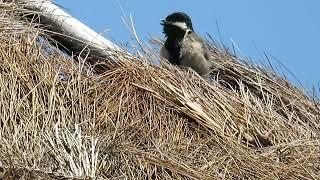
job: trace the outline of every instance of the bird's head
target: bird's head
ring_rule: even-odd
[[[193,31],[193,27],[192,24],[191,19],[186,13],[180,12],[176,12],[167,16],[165,19],[161,20],[161,23],[159,24],[163,25],[163,32],[167,37],[172,36],[178,36],[176,37],[184,36],[186,32]]]

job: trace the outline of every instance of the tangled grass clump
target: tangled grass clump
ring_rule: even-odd
[[[47,50],[49,44],[46,39],[47,35],[43,30],[19,20],[15,5],[2,2],[0,6],[0,142],[0,178],[7,178],[46,179],[69,178],[83,179],[87,178],[118,179],[259,179],[316,179],[320,177],[319,122],[319,102],[273,72],[246,63],[208,43],[208,48],[217,65],[214,70],[215,78],[209,81],[203,79],[193,72],[182,70],[163,61],[158,65],[149,62],[158,55],[150,50],[144,57],[135,57],[125,52],[113,51],[113,59],[117,60],[101,74],[94,73],[84,64],[85,59],[76,62],[52,46]]]

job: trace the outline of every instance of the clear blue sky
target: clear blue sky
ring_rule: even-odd
[[[266,52],[280,60],[286,67],[290,69],[302,84],[310,89],[313,85],[317,86],[320,81],[320,9],[320,0],[266,0],[262,1],[248,0],[201,0],[197,1],[175,0],[161,0],[156,1],[148,0],[61,0],[54,0],[55,3],[64,7],[69,13],[95,30],[100,33],[108,29],[111,29],[103,35],[114,41],[124,43],[130,39],[130,34],[120,16],[132,14],[137,32],[140,37],[145,40],[151,35],[162,37],[162,29],[160,25],[160,19],[164,18],[170,13],[177,11],[183,11],[189,14],[193,21],[195,31],[204,36],[207,33],[211,34],[216,40],[219,40],[219,35],[217,25],[218,24],[223,40],[227,45],[231,45],[231,39],[235,42],[241,51],[241,57],[245,56],[257,59]]]

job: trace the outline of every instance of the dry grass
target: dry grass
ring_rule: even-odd
[[[50,46],[50,54],[45,39],[39,40],[39,36],[45,37],[44,32],[29,25],[24,25],[17,19],[15,6],[0,2],[0,9],[0,139],[0,177],[5,178],[46,179],[69,178],[82,179],[86,178],[109,179],[316,179],[320,178],[319,121],[319,103],[274,73],[262,69],[240,61],[228,53],[209,45],[216,64],[216,78],[208,82],[191,71],[182,70],[164,62],[157,66],[151,63],[158,55],[150,50],[141,58],[131,57],[125,53],[113,52],[118,61],[103,74],[94,74],[84,66],[85,62],[75,62]]]

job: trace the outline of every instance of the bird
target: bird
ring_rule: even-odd
[[[160,50],[160,56],[166,59],[171,63],[175,65],[186,67],[190,68],[197,72],[200,76],[204,77],[208,77],[210,73],[212,66],[207,48],[205,47],[203,39],[196,34],[193,27],[191,19],[186,13],[182,12],[174,12],[161,21],[160,23],[163,27],[163,31],[166,39],[164,44]]]

